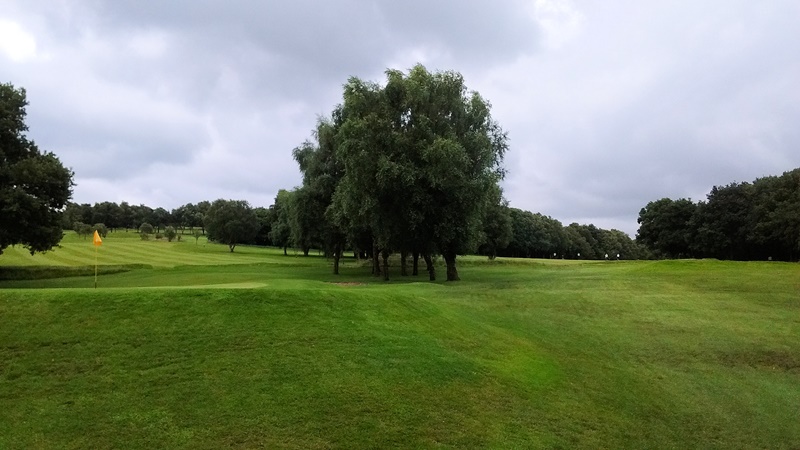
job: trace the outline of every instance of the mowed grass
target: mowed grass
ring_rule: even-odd
[[[167,242],[166,239],[142,241],[137,232],[118,230],[108,234],[97,251],[92,244],[92,237],[81,238],[75,232],[67,232],[59,247],[52,251],[31,255],[26,249],[20,246],[7,248],[1,256],[0,266],[20,266],[24,267],[39,266],[94,266],[95,261],[102,266],[119,265],[145,265],[155,267],[174,267],[184,265],[220,265],[265,263],[264,254],[282,255],[282,250],[237,246],[232,255],[227,246],[209,244],[204,236],[197,240],[191,235],[182,235],[180,241]],[[285,265],[291,264],[291,260],[284,260],[279,263]],[[292,251],[294,257],[298,254]]]
[[[0,448],[721,448],[800,448],[800,268],[797,264],[702,261],[627,262],[591,262],[464,259],[460,271],[463,281],[451,284],[395,275],[391,283],[378,282],[353,260],[347,261],[339,278],[330,274],[330,260],[287,256],[274,249],[236,248],[236,254],[211,244],[144,242],[120,241],[115,264],[126,264],[125,247],[184,255],[188,265],[160,263],[99,277],[99,289],[92,289],[93,277],[0,281]],[[112,248],[112,234],[99,252]]]

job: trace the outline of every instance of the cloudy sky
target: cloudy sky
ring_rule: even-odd
[[[385,68],[408,69],[418,62],[430,69],[462,72],[468,86],[492,102],[494,116],[511,137],[504,191],[512,206],[549,215],[565,223],[590,223],[635,234],[639,208],[661,197],[703,199],[712,186],[755,179],[800,167],[800,6],[796,0],[619,1],[561,0],[324,1],[188,0],[156,1],[121,0],[4,0],[0,16],[0,80],[27,89],[29,136],[75,171],[74,200],[81,203],[111,201],[174,208],[186,203],[221,198],[248,200],[253,206],[270,206],[277,191],[301,183],[291,150],[309,137],[318,116],[328,114],[341,99],[341,87],[350,76],[382,82]]]

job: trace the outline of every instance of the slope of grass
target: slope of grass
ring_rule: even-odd
[[[800,441],[800,265],[703,261],[629,262],[495,261],[466,258],[460,272],[464,281],[453,284],[398,277],[386,285],[350,261],[339,278],[329,274],[329,262],[321,258],[284,257],[274,250],[248,249],[243,255],[260,261],[246,264],[209,244],[208,257],[230,257],[231,265],[163,265],[100,276],[100,289],[90,289],[92,277],[0,282],[0,448],[398,448],[797,448]],[[197,258],[193,243],[180,243],[173,252]]]

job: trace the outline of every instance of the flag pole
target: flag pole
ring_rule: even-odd
[[[95,277],[94,288],[97,289],[97,276],[98,268],[97,270],[98,262],[98,247],[102,244],[102,240],[97,230],[95,230],[93,238],[93,244],[95,248]]]

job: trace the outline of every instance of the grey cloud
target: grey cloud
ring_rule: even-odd
[[[359,2],[348,0],[324,2],[190,1],[150,2],[101,0],[65,2],[12,1],[5,11],[37,35],[42,52],[51,52],[49,60],[7,66],[11,81],[29,88],[32,137],[73,164],[78,178],[77,201],[101,201],[130,193],[145,202],[170,208],[191,201],[241,195],[256,203],[300,182],[290,150],[309,136],[317,115],[328,114],[341,97],[341,86],[350,75],[379,81],[389,64],[412,65],[421,57],[429,68],[461,70],[470,88],[480,91],[494,106],[494,114],[511,138],[505,193],[513,206],[547,214],[566,223],[577,221],[635,233],[637,211],[649,201],[664,197],[700,199],[715,184],[749,180],[800,166],[800,91],[794,86],[800,77],[800,36],[794,21],[800,14],[798,2],[648,2],[525,1]],[[530,15],[536,2],[575,12],[580,17],[555,46],[547,46],[560,23],[540,24]],[[125,170],[105,169],[91,158],[111,154],[124,161]]]

